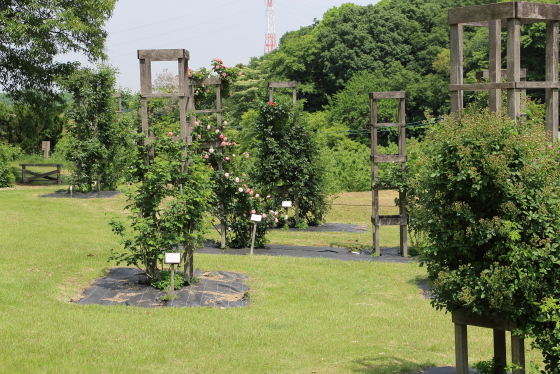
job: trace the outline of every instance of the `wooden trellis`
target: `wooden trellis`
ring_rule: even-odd
[[[401,252],[404,257],[408,257],[407,240],[407,229],[408,219],[406,209],[406,192],[399,190],[399,215],[379,215],[379,188],[376,184],[378,173],[378,164],[384,162],[401,163],[402,171],[405,172],[407,159],[406,155],[405,104],[406,93],[402,91],[395,92],[370,92],[371,138],[372,185],[372,216],[371,220],[373,225],[373,245],[376,253],[380,256],[380,226],[387,225],[400,225],[400,244]],[[378,154],[378,128],[398,127],[398,154]],[[398,123],[377,123],[377,99],[398,99]],[[397,189],[395,187],[382,189]]]
[[[222,99],[221,95],[222,81],[221,77],[210,77],[212,78],[196,79],[189,79],[189,88],[191,96],[194,98],[194,94],[195,86],[205,86],[203,87],[215,86],[216,95],[215,100],[215,109],[210,108],[208,109],[200,109],[196,110],[194,100],[192,100],[188,108],[190,119],[190,123],[194,123],[197,119],[196,114],[216,114],[216,127],[219,128],[222,126]],[[223,148],[220,141],[215,141],[213,142],[202,142],[199,146],[203,149],[208,149],[212,148],[216,149],[220,152],[222,152]],[[226,222],[222,221],[220,222],[221,248],[226,248]],[[223,171],[223,160],[218,160],[218,171]],[[221,208],[222,212],[225,210],[222,203]]]
[[[514,1],[510,2],[449,9],[448,14],[448,22],[450,26],[451,60],[451,112],[461,111],[463,107],[463,91],[489,91],[489,105],[491,111],[497,111],[501,104],[501,90],[507,90],[508,115],[513,119],[517,119],[520,115],[520,94],[523,89],[545,89],[546,117],[546,129],[551,132],[553,142],[558,138],[558,89],[560,85],[558,81],[558,37],[560,14],[560,5],[553,4],[531,3]],[[489,83],[463,84],[463,26],[480,26],[489,28]],[[545,81],[539,82],[533,82],[523,81],[521,77],[520,59],[521,25],[538,22],[546,23],[545,71]],[[502,83],[501,35],[502,27],[507,27],[507,81]]]
[[[153,139],[153,134],[149,128],[148,121],[148,100],[155,98],[177,98],[179,103],[180,123],[180,135],[172,138],[184,142],[186,147],[192,143],[191,131],[187,119],[187,108],[191,105],[192,99],[191,91],[188,87],[188,70],[189,52],[184,49],[160,49],[158,50],[138,50],[138,57],[140,64],[141,92],[141,110],[142,130],[146,133],[148,138]],[[178,61],[178,75],[179,81],[178,92],[170,93],[154,93],[152,87],[152,76],[151,63],[154,61]]]
[[[297,81],[282,81],[278,82],[270,82],[268,83],[269,93],[269,101],[273,103],[274,93],[274,89],[277,88],[292,88],[293,105],[296,106],[297,102]]]
[[[546,129],[551,132],[552,142],[558,139],[558,89],[560,85],[558,81],[558,68],[559,58],[558,54],[560,6],[555,4],[529,3],[515,1],[511,2],[450,9],[448,22],[450,26],[451,57],[451,112],[460,111],[463,107],[463,91],[488,90],[490,111],[497,111],[501,104],[501,91],[507,89],[507,106],[509,116],[513,119],[520,118],[520,99],[522,91],[528,89],[545,89]],[[505,366],[506,358],[505,331],[512,331],[516,324],[454,312],[456,361],[457,374],[468,374],[467,326],[471,325],[494,329],[494,354],[501,367]],[[463,84],[463,26],[480,26],[489,28],[489,69],[488,73],[489,83]],[[546,23],[545,72],[545,82],[529,82],[523,79],[520,60],[521,24]],[[511,341],[513,363],[523,368],[513,370],[513,374],[525,374],[524,340],[512,334]],[[501,35],[502,27],[506,27],[507,35],[507,57],[506,82],[502,82],[503,78],[501,54]]]

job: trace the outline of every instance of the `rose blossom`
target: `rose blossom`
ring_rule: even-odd
[[[239,177],[236,177],[235,180],[236,183],[239,183],[240,180]],[[239,192],[242,192],[242,189],[240,188],[241,191]]]
[[[251,211],[252,214],[256,214],[256,211],[254,210]]]
[[[209,155],[207,154],[203,157],[206,159],[210,158],[209,157]]]
[[[227,172],[223,174],[225,175],[224,176],[227,178],[229,177],[229,173]]]
[[[262,218],[266,218],[267,217],[265,213],[262,213]]]
[[[216,134],[220,133],[220,130],[217,129],[215,130]]]
[[[211,147],[209,150],[209,153],[213,153],[214,151],[213,147],[212,149]]]
[[[238,190],[239,192],[243,192],[243,188],[240,187]],[[236,179],[237,179],[237,178],[236,177]]]
[[[207,125],[206,129],[209,130],[210,130],[211,127],[209,126],[211,125]]]
[[[255,198],[259,198],[261,196],[257,193],[255,196]]]
[[[226,73],[222,73],[222,76],[225,77],[228,75]]]
[[[224,139],[224,135],[222,133],[219,137],[220,139]]]
[[[228,161],[231,159],[229,157],[225,157],[225,160]]]
[[[226,125],[229,123],[227,121],[223,121],[223,124]]]
[[[199,133],[197,136],[198,139],[201,139],[201,135]]]

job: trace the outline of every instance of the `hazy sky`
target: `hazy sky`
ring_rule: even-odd
[[[211,59],[219,56],[227,66],[233,66],[239,63],[247,64],[252,56],[261,56],[264,52],[264,42],[266,30],[266,0],[129,0],[118,0],[113,16],[108,22],[106,28],[109,34],[106,47],[109,58],[108,63],[119,70],[118,85],[130,88],[134,91],[139,91],[139,63],[137,57],[137,49],[187,49],[190,53],[189,66],[195,69],[203,66],[209,68]],[[313,23],[314,18],[321,19],[325,11],[349,1],[339,0],[274,0],[274,15],[277,40],[287,31],[295,30]],[[177,63],[154,62],[153,67],[154,76],[165,68],[177,72]],[[375,3],[379,0],[353,0],[354,5],[362,5]],[[68,59],[86,62],[81,56],[72,55]]]

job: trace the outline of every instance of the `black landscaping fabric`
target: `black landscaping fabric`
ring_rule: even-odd
[[[69,192],[65,189],[61,189],[56,192],[44,195],[38,197],[59,198],[79,198],[83,199],[98,198],[108,198],[113,197],[121,193],[118,191],[104,191],[83,193],[74,191],[71,196]]]
[[[409,374],[420,374],[418,373],[427,374],[456,374],[456,368],[452,366],[447,366],[443,367],[435,367],[427,369],[423,371],[418,372],[414,373],[406,373]],[[469,368],[469,374],[475,374],[478,372],[477,371],[471,368]]]
[[[375,257],[371,255],[371,251],[363,250],[359,253],[356,253],[347,248],[335,247],[310,247],[283,245],[277,245],[269,244],[264,248],[254,249],[254,254],[261,255],[313,258],[318,257],[347,261],[390,262],[394,262],[403,263],[413,261],[418,261],[414,258],[405,258],[400,255],[398,248],[381,248],[381,256]],[[251,250],[247,248],[241,249],[233,249],[223,250],[215,247],[210,242],[206,242],[204,248],[197,249],[195,253],[240,255],[248,255]]]
[[[141,270],[134,268],[114,268],[109,271],[108,275],[95,281],[90,288],[83,291],[81,299],[76,302],[82,305],[90,304],[111,305],[115,304],[136,306],[148,308],[163,307],[236,307],[247,306],[249,302],[248,295],[249,287],[241,282],[247,277],[243,274],[221,271],[209,272],[195,271],[195,275],[201,280],[197,283],[176,290],[177,299],[165,302],[160,299],[167,293],[154,288],[147,283],[146,276]]]

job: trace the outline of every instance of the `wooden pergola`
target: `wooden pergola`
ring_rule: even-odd
[[[551,132],[553,142],[558,138],[558,90],[560,86],[558,80],[558,37],[560,14],[560,5],[514,1],[510,2],[449,9],[448,22],[450,26],[451,62],[451,80],[450,84],[451,98],[451,112],[463,110],[463,91],[489,91],[489,105],[491,111],[497,111],[501,105],[501,90],[507,90],[507,108],[509,116],[514,120],[520,117],[520,101],[521,91],[527,89],[545,89],[546,117],[546,129]],[[463,26],[477,26],[489,28],[489,83],[463,84]],[[540,22],[546,23],[546,30],[545,81],[531,82],[522,80],[520,63],[521,43],[521,25]],[[507,65],[506,82],[502,82],[501,35],[502,27],[507,28]]]

